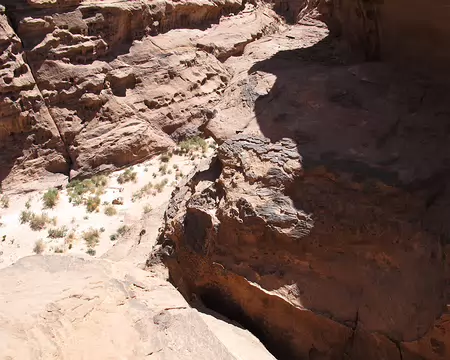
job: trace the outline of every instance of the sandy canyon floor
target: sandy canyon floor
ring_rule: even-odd
[[[179,153],[168,152],[154,157],[142,163],[99,177],[104,184],[93,186],[82,195],[78,201],[71,191],[70,182],[65,188],[58,190],[55,207],[46,207],[43,198],[47,190],[30,192],[25,194],[1,195],[2,203],[0,210],[0,268],[6,267],[23,257],[36,254],[51,254],[55,253],[75,255],[102,257],[122,238],[135,236],[137,241],[144,235],[153,237],[153,245],[162,221],[162,217],[172,192],[180,181],[195,168],[202,159],[213,156],[216,146],[212,139],[207,139],[205,148],[193,148],[187,153]],[[37,216],[49,218],[46,224],[37,224],[23,219],[28,212],[29,217]],[[144,218],[150,220],[145,235],[135,231]],[[134,179],[121,180],[128,175]],[[88,201],[93,203],[89,209]],[[93,200],[98,195],[98,201]]]

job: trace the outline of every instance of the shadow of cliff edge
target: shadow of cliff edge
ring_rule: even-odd
[[[361,321],[367,324],[386,321],[383,315],[375,321],[374,314],[381,312],[392,313],[390,307],[398,306],[397,311],[403,312],[389,334],[390,327],[383,325],[389,338],[397,343],[420,340],[433,326],[448,301],[449,290],[446,286],[449,277],[446,271],[450,240],[450,227],[447,220],[450,209],[450,86],[386,63],[378,62],[350,63],[339,53],[336,39],[330,36],[310,47],[279,52],[271,58],[255,64],[248,72],[249,76],[259,78],[274,73],[276,81],[269,93],[255,100],[254,112],[260,131],[273,142],[287,137],[294,140],[303,159],[304,176],[288,191],[297,208],[312,214],[315,220],[315,227],[302,245],[304,252],[315,252],[317,259],[311,262],[312,267],[334,267],[333,263],[326,264],[330,258],[338,259],[346,251],[349,263],[328,273],[343,287],[347,280],[339,277],[354,274],[355,282],[349,286],[350,292],[361,292],[361,304],[368,305],[367,298],[370,279],[355,274],[372,273],[372,277],[389,281],[374,290],[386,295],[372,295],[376,300]],[[302,298],[304,307],[326,312],[325,302],[316,295],[333,296],[328,290],[320,289],[326,283],[312,273],[312,277],[297,282],[298,288],[310,293]],[[398,299],[389,301],[388,293],[396,295],[395,279],[417,284],[404,286],[405,293],[410,292],[429,309],[417,310],[417,314],[409,307],[412,299],[398,295]],[[379,261],[381,254],[388,257],[392,263],[382,270]],[[408,323],[408,319],[418,327],[415,336],[403,324]],[[423,258],[416,246],[426,250],[427,255]],[[405,273],[400,277],[388,275],[398,271]],[[408,348],[402,346],[402,354],[410,354]],[[357,317],[355,329],[359,326]]]

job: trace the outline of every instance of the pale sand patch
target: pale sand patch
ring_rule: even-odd
[[[167,163],[167,169],[171,170],[171,174],[162,175],[159,170],[161,163],[159,155],[143,163],[131,167],[137,174],[136,182],[118,183],[117,179],[126,169],[112,173],[108,175],[109,181],[101,198],[101,204],[98,212],[89,213],[84,205],[76,206],[70,203],[68,193],[66,189],[59,191],[59,200],[54,209],[43,209],[42,197],[45,191],[33,192],[25,194],[14,194],[10,196],[10,206],[6,209],[0,208],[0,268],[6,267],[23,257],[34,254],[33,250],[36,242],[41,239],[45,244],[44,254],[53,253],[58,249],[63,249],[65,254],[85,256],[88,248],[82,237],[83,233],[91,228],[101,230],[99,243],[95,248],[95,257],[100,257],[110,250],[118,241],[110,241],[110,236],[117,233],[117,229],[124,225],[132,227],[139,226],[144,213],[145,205],[150,205],[153,211],[145,217],[156,221],[146,221],[147,237],[150,233],[155,242],[158,228],[162,225],[161,220],[172,192],[177,184],[182,178],[176,180],[175,175],[177,170],[172,167],[176,164],[184,176],[188,175],[202,159],[202,155],[213,156],[215,150],[209,147],[205,154],[200,151],[196,152],[197,159],[192,160],[189,155],[173,155]],[[42,231],[33,231],[28,224],[21,224],[19,219],[27,201],[31,204],[30,211],[39,214],[44,211],[51,217],[56,217],[56,226],[49,225]],[[69,232],[75,232],[75,240],[70,250],[64,238],[58,239],[52,239],[48,237],[48,229],[66,226]],[[166,178],[168,182],[161,192],[153,191],[154,195],[147,195],[140,199],[132,201],[133,194],[150,182],[155,184],[160,182]],[[115,205],[118,214],[108,217],[104,212],[105,207],[104,202],[111,202],[119,197],[123,198],[123,205]],[[208,144],[212,144],[213,140],[207,139]],[[153,244],[147,241],[146,248]],[[4,234],[6,239],[2,241]],[[155,172],[156,178],[152,177]]]

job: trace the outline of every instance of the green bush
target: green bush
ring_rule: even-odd
[[[87,254],[91,256],[95,256],[96,254],[96,250],[91,248],[89,248],[86,252]]]
[[[49,208],[51,209],[55,207],[59,199],[59,193],[57,189],[53,188],[49,189],[48,189],[46,193],[44,193],[43,198],[44,208]]]
[[[97,195],[98,197],[104,193],[104,188],[108,183],[108,177],[103,175],[98,175],[100,176],[95,176],[90,179],[81,180],[74,180],[69,183],[66,188],[67,188],[69,198],[69,202],[75,205],[80,205],[86,201],[86,196],[88,193]]]
[[[179,148],[178,152],[182,154],[186,154],[192,151],[198,150],[202,150],[202,152],[206,152],[208,145],[206,141],[202,138],[198,136],[197,136],[190,138],[183,141],[179,144]]]
[[[117,234],[113,234],[111,235],[110,236],[110,240],[112,241],[116,241],[118,237]]]

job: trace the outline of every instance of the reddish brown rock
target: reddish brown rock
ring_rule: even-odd
[[[264,35],[277,31],[281,25],[280,19],[267,7],[256,8],[250,5],[234,20],[226,19],[219,21],[222,15],[232,12],[238,13],[242,8],[241,1],[228,1],[217,3],[210,1],[193,1],[188,3],[164,2],[154,4],[146,1],[92,3],[86,0],[77,6],[71,3],[54,3],[46,1],[31,7],[22,2],[8,3],[8,14],[13,21],[24,44],[27,58],[45,102],[67,148],[72,176],[86,176],[102,171],[110,170],[141,161],[174,145],[174,141],[203,127],[214,115],[211,109],[222,98],[222,94],[232,74],[232,70],[221,63],[224,59],[241,53],[246,44]],[[219,23],[203,31],[185,28],[204,28],[213,23]]]
[[[241,322],[259,336],[279,359],[305,358],[392,359],[411,358],[415,352],[429,359],[444,359],[449,353],[444,341],[437,339],[430,351],[426,350],[427,338],[448,338],[446,281],[448,264],[439,237],[418,221],[426,205],[426,199],[412,196],[404,189],[379,183],[369,184],[355,180],[349,181],[344,174],[328,170],[324,167],[304,170],[295,142],[285,139],[272,144],[266,139],[241,135],[227,141],[220,147],[216,162],[203,168],[174,195],[166,215],[166,226],[160,240],[175,285],[189,299],[194,293],[208,306],[216,309]]]
[[[1,52],[0,61],[1,67],[0,76],[0,183],[2,187],[9,188],[21,183],[27,182],[29,186],[33,187],[33,180],[51,174],[68,174],[68,166],[65,158],[66,152],[57,128],[40,93],[29,67],[25,61],[21,43],[8,22],[3,9],[0,18],[0,40]]]

